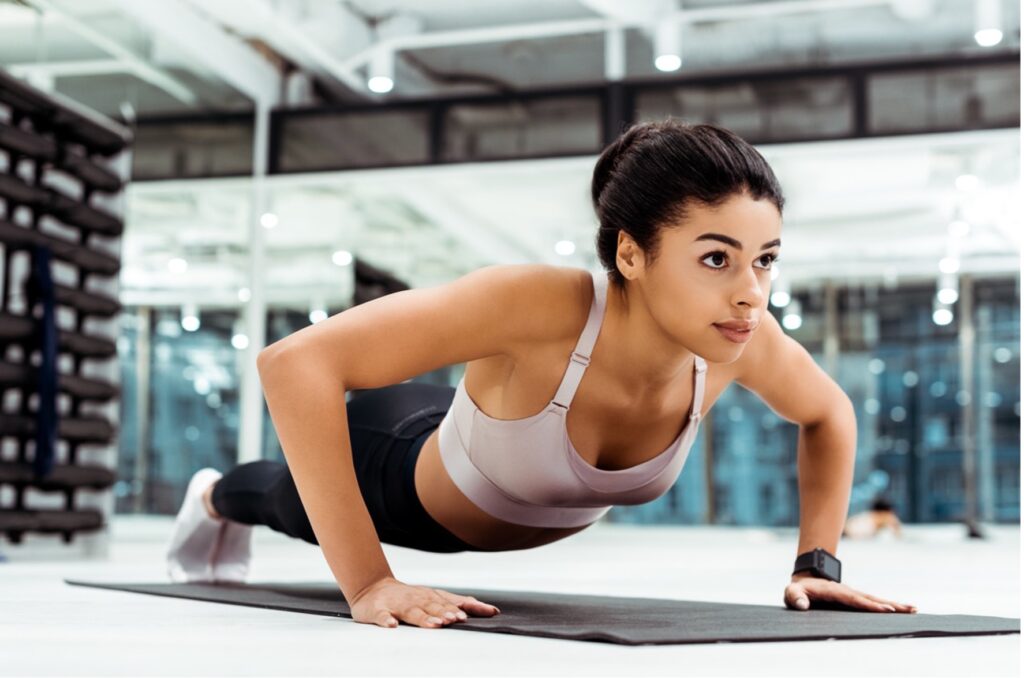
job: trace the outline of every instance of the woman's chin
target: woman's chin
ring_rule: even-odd
[[[743,354],[745,348],[745,344],[738,344],[726,341],[719,341],[713,350],[709,350],[707,354],[700,354],[703,356],[708,355],[705,359],[711,362],[727,364],[737,361]]]

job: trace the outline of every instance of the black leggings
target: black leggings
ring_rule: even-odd
[[[351,397],[346,407],[354,465],[360,490],[381,542],[430,552],[445,553],[481,550],[461,540],[433,519],[425,510],[416,492],[414,481],[415,463],[425,440],[438,425],[451,404],[455,391],[453,387],[414,382],[408,382],[359,392]],[[287,465],[280,462],[261,460],[239,465],[223,475],[214,488],[211,500],[216,511],[231,520],[252,525],[262,525],[313,544],[318,544]]]

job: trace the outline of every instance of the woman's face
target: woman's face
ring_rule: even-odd
[[[770,200],[755,200],[743,194],[733,196],[716,208],[692,204],[682,227],[665,229],[662,233],[662,244],[658,260],[644,271],[642,289],[654,317],[670,336],[708,361],[727,363],[736,360],[766,314],[770,290],[772,261],[780,253],[781,214]],[[739,342],[733,341],[716,327],[716,323],[726,323],[733,320],[750,321],[756,326]]]

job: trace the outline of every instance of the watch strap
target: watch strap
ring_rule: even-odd
[[[837,558],[827,551],[821,548],[817,548],[799,555],[796,560],[794,566],[793,574],[803,571],[810,571],[814,576],[840,582],[841,576],[830,576],[826,567],[826,558],[835,562],[835,570],[841,573],[841,563]]]

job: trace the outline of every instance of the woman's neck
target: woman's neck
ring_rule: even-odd
[[[691,372],[696,354],[672,342],[668,341],[640,299],[630,300],[609,282],[604,317],[595,350],[600,349],[602,359],[615,382],[620,385],[623,392],[638,397],[667,390],[677,383],[682,376]]]

